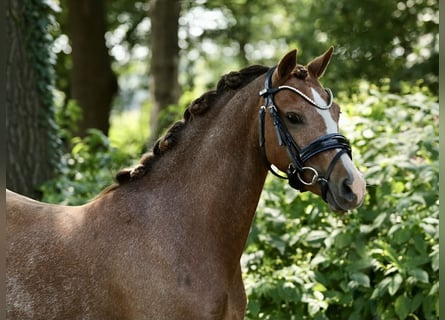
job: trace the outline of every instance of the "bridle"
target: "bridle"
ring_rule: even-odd
[[[293,138],[285,124],[284,124],[274,103],[274,96],[278,91],[285,90],[289,90],[295,93],[315,107],[324,110],[331,108],[333,100],[333,95],[330,89],[325,89],[329,96],[329,100],[328,104],[324,106],[317,103],[312,99],[296,88],[289,86],[279,86],[272,89],[272,76],[276,67],[272,67],[266,75],[264,89],[259,92],[260,97],[264,97],[265,103],[260,109],[259,120],[259,142],[263,157],[270,172],[276,176],[283,179],[288,179],[291,187],[304,192],[305,187],[314,185],[319,182],[321,189],[322,197],[326,202],[329,189],[329,178],[335,165],[342,155],[346,153],[352,158],[350,145],[348,140],[342,135],[338,133],[327,134],[313,141],[303,148],[299,147]],[[285,146],[291,161],[287,170],[287,177],[282,175],[275,170],[267,158],[265,140],[265,123],[266,109],[268,109],[273,121],[277,136],[279,145]],[[324,176],[321,176],[315,168],[304,165],[308,160],[318,154],[333,149],[339,150],[330,163]],[[305,171],[312,173],[312,179],[309,181],[304,180],[302,176]]]

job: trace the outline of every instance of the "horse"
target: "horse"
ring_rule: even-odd
[[[42,203],[6,190],[7,292],[7,319],[243,319],[247,303],[240,261],[268,171],[288,181],[291,186],[301,191],[309,191],[322,197],[333,212],[346,212],[362,204],[366,190],[364,177],[352,162],[350,142],[338,131],[340,108],[333,100],[332,91],[321,86],[319,79],[325,72],[333,52],[332,47],[305,65],[297,64],[297,49],[292,50],[282,57],[274,68],[256,65],[223,75],[215,88],[192,102],[184,112],[183,119],[172,125],[135,167],[123,169],[116,174],[115,183],[82,206],[66,206]]]

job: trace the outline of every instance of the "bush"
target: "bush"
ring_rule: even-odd
[[[67,153],[62,157],[58,176],[42,185],[41,190],[43,193],[43,201],[51,203],[56,203],[70,205],[77,205],[82,204],[91,199],[107,186],[112,184],[114,177],[118,170],[131,164],[131,159],[129,155],[111,146],[108,139],[101,131],[91,128],[85,138],[75,137],[71,139],[72,148],[70,153]]]
[[[125,113],[113,113],[111,120],[112,125],[109,132],[110,138],[97,129],[89,129],[85,138],[73,137],[73,132],[77,132],[77,122],[82,116],[82,111],[75,101],[71,100],[65,107],[60,106],[56,115],[56,119],[59,125],[59,135],[70,151],[65,153],[60,160],[55,178],[44,183],[40,188],[43,194],[42,201],[70,205],[78,205],[83,204],[98,194],[106,187],[113,183],[114,177],[119,170],[137,162],[139,157],[145,151],[145,141],[148,134],[148,115],[147,108],[143,108],[141,112],[129,111]]]
[[[361,164],[369,185],[366,200],[362,207],[342,217],[331,214],[319,198],[305,193],[298,195],[285,184],[274,179],[267,182],[243,259],[247,291],[249,299],[247,319],[438,319],[438,293],[439,269],[438,226],[439,219],[438,194],[438,104],[435,98],[418,88],[406,88],[402,95],[389,94],[385,89],[365,86],[359,96],[353,97],[343,108],[355,127],[344,134],[352,140],[355,163]]]

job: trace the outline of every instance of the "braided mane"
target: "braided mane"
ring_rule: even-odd
[[[259,65],[254,65],[235,72],[231,72],[223,76],[218,82],[216,90],[212,90],[205,93],[200,97],[192,102],[189,107],[185,110],[183,118],[172,125],[168,130],[155,144],[152,151],[145,153],[140,160],[140,163],[133,168],[128,168],[120,170],[116,175],[115,179],[117,183],[108,189],[111,189],[144,176],[161,156],[177,144],[178,136],[185,126],[195,117],[204,114],[226,91],[240,89],[268,70],[270,68]]]

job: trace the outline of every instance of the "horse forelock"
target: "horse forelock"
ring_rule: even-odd
[[[298,78],[303,80],[307,78],[308,74],[308,71],[306,67],[302,65],[297,64],[294,69],[291,73],[293,75]]]
[[[144,154],[140,160],[139,164],[132,168],[126,168],[121,170],[116,174],[115,179],[117,183],[104,190],[105,194],[123,184],[145,176],[156,161],[167,151],[173,147],[178,143],[179,135],[186,126],[189,123],[197,116],[202,115],[218,102],[224,94],[232,90],[238,90],[266,72],[270,68],[259,65],[253,65],[235,72],[231,72],[221,77],[217,85],[216,90],[212,90],[205,93],[201,96],[193,101],[185,111],[182,119],[173,124],[162,137],[158,139],[151,151]]]

